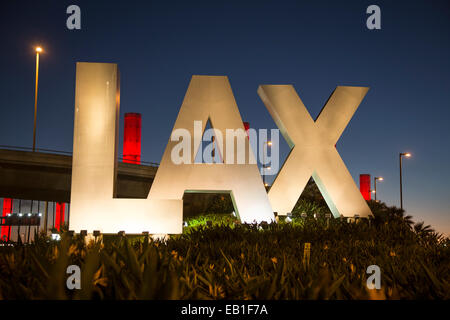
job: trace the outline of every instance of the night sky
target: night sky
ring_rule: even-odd
[[[254,128],[277,128],[256,92],[259,84],[293,84],[312,117],[316,117],[337,85],[369,86],[370,90],[337,144],[338,150],[357,184],[361,172],[384,177],[384,181],[377,184],[378,198],[390,205],[399,205],[399,181],[398,152],[412,152],[412,158],[404,160],[404,207],[415,221],[424,221],[439,231],[450,234],[450,152],[449,148],[450,130],[448,123],[450,118],[450,1],[130,1],[30,1],[4,0],[0,13],[1,34],[0,85],[0,145],[32,147],[34,95],[35,59],[34,46],[41,45],[45,51],[41,56],[38,108],[37,147],[72,152],[75,79],[75,65],[77,61],[118,63],[121,74],[121,105],[120,150],[122,150],[123,116],[124,112],[140,112],[143,118],[142,160],[159,163],[192,75],[228,75],[242,117]],[[375,3],[381,7],[381,30],[367,30],[366,25],[366,7]],[[82,18],[80,30],[67,30],[66,25],[66,8],[72,4],[80,5]],[[280,135],[282,160],[287,154],[289,148]]]

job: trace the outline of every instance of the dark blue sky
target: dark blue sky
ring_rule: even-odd
[[[450,170],[449,166],[450,110],[450,4],[446,1],[170,1],[9,1],[3,1],[0,13],[1,34],[0,71],[0,145],[32,146],[35,64],[34,45],[42,45],[46,52],[41,56],[38,110],[37,147],[72,151],[75,63],[79,61],[118,63],[121,71],[121,115],[126,112],[141,112],[143,117],[143,160],[159,163],[192,74],[228,75],[244,122],[249,121],[254,128],[277,128],[256,93],[259,84],[293,84],[314,119],[337,85],[370,86],[370,90],[336,146],[357,183],[360,173],[368,173],[386,178],[378,186],[378,198],[392,205],[399,205],[398,152],[409,151],[414,156],[404,162],[404,201],[407,212],[417,220],[424,220],[442,232],[450,234]],[[80,5],[82,15],[82,30],[71,31],[66,28],[66,7],[71,4]],[[382,29],[371,31],[366,28],[366,8],[373,3],[381,7]],[[281,141],[282,156],[286,157],[288,149],[285,142]]]

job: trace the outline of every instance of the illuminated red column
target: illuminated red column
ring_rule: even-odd
[[[248,137],[248,132],[250,128],[250,126],[249,122],[243,122],[244,127],[247,134]]]
[[[123,162],[130,163],[140,164],[141,150],[141,114],[137,113],[125,113],[124,132],[123,157]]]
[[[65,203],[56,202],[55,217],[55,227],[59,232],[60,230],[60,228],[64,225],[65,211]]]
[[[364,199],[367,200],[371,200],[371,178],[370,174],[360,174],[360,191],[363,196]]]
[[[10,213],[12,213],[13,205],[13,199],[9,198],[4,198],[3,200],[3,204],[2,215],[3,217]],[[10,227],[8,226],[2,226],[1,229],[1,236],[0,234],[1,240],[7,240],[9,235],[10,229]]]

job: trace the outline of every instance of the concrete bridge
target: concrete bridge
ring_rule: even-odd
[[[55,154],[49,153],[0,149],[0,197],[23,199],[29,199],[45,201],[70,202],[71,175],[72,167],[72,157],[69,155]],[[157,170],[157,165],[142,165],[119,162],[117,174],[117,197],[122,198],[146,198]]]
[[[72,157],[69,153],[61,154],[40,151],[36,152],[19,150],[13,150],[0,147],[0,198],[7,198],[70,203],[70,198],[72,163]],[[117,171],[116,188],[118,198],[146,198],[148,194],[159,164],[136,164],[119,162]],[[184,216],[189,216],[204,213],[206,209],[214,198],[214,194],[204,194],[186,193],[183,198],[184,202],[183,209]]]

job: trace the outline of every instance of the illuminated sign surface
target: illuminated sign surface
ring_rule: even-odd
[[[76,232],[98,230],[104,233],[115,233],[122,231],[129,233],[174,234],[182,232],[183,204],[183,192],[229,192],[242,222],[273,221],[275,210],[284,215],[292,209],[295,195],[297,200],[309,176],[313,175],[334,214],[367,216],[371,214],[367,206],[334,147],[337,140],[364,96],[366,88],[339,87],[325,108],[321,117],[314,123],[291,86],[262,86],[259,91],[262,98],[283,133],[296,147],[287,161],[276,180],[272,191],[267,195],[227,77],[221,76],[193,76],[147,199],[116,199],[114,190],[116,175],[118,128],[120,101],[120,83],[117,65],[102,63],[77,63],[71,201],[70,229]],[[246,145],[243,150],[233,146],[231,152],[228,145],[217,144],[218,152],[226,156],[223,163],[216,164],[194,163],[177,163],[173,161],[173,154],[180,142],[173,139],[175,132],[187,132],[191,138],[183,142],[193,146],[189,158],[194,158],[200,144],[193,131],[193,122],[201,121],[204,130],[208,119],[217,133],[231,131],[237,141]],[[301,140],[306,137],[315,143],[305,145]],[[235,164],[235,158],[246,159]],[[342,191],[338,191],[339,180],[342,185]],[[297,182],[292,174],[302,179]],[[283,94],[289,103],[283,103]],[[360,198],[353,193],[353,186]],[[297,124],[288,118],[299,120]],[[297,155],[305,153],[305,157]]]
[[[337,87],[320,113],[316,121],[312,119],[306,108],[291,85],[267,85],[259,87],[258,92],[281,132],[292,150],[269,191],[269,197],[273,210],[284,216],[293,209],[309,179],[312,176],[334,216],[353,216],[357,213],[361,218],[371,215],[370,209],[362,196],[339,154],[335,146],[339,138],[367,92],[369,88],[359,87]]]
[[[77,63],[75,105],[74,136],[72,172],[70,229],[75,231],[86,230],[90,232],[98,230],[104,233],[116,233],[123,230],[129,233],[141,233],[145,231],[152,233],[180,233],[182,229],[182,200],[138,199],[114,199],[115,192],[114,188],[116,176],[118,125],[120,102],[119,77],[117,65],[113,64],[87,63]]]

